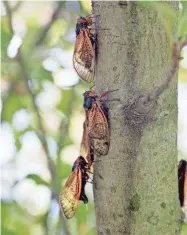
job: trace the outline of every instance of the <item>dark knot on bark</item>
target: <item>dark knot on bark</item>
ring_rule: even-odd
[[[151,121],[152,121],[155,111],[156,107],[156,101],[147,102],[145,103],[143,102],[144,98],[144,96],[138,96],[138,97],[131,99],[129,99],[127,103],[124,107],[124,112],[125,118],[128,122],[131,125],[140,126],[147,124]]]

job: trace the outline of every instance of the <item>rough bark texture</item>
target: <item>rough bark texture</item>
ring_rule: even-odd
[[[120,89],[117,91],[109,94],[109,99],[120,98],[121,102],[113,101],[109,102],[110,125],[111,135],[110,149],[107,156],[97,157],[94,166],[94,189],[97,235],[174,235],[179,233],[181,215],[178,198],[177,179],[177,99],[176,79],[170,89],[165,92],[154,104],[148,105],[148,109],[141,112],[141,107],[136,107],[139,111],[132,111],[137,104],[131,105],[138,96],[148,93],[161,84],[164,76],[170,65],[171,51],[164,29],[156,13],[152,10],[143,8],[135,2],[92,2],[93,12],[97,16],[98,38],[98,53],[96,67],[96,88],[98,93],[105,90]]]

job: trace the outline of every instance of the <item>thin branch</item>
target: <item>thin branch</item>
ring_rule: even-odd
[[[187,40],[183,40],[185,41],[181,41],[180,45],[181,44],[180,46],[181,50],[186,46],[187,46]]]
[[[16,57],[20,66],[23,77],[28,91],[31,96],[33,106],[34,110],[36,113],[38,121],[38,127],[40,130],[40,139],[43,145],[49,163],[48,166],[52,174],[54,174],[53,171],[54,165],[50,156],[50,152],[49,151],[46,137],[44,128],[43,127],[43,126],[37,105],[35,101],[35,95],[32,89],[31,85],[31,81],[28,75],[23,61],[23,57],[21,52],[21,48],[20,48]],[[12,14],[8,1],[5,1],[4,3],[8,17],[9,21],[9,26],[12,34],[13,36],[14,32],[12,25]]]
[[[15,5],[11,10],[12,13],[17,11],[23,2],[22,1],[18,1]]]
[[[64,3],[63,1],[59,1],[57,4],[57,6],[53,13],[52,17],[50,21],[43,29],[40,35],[35,44],[37,46],[42,43],[45,38],[47,33],[51,27],[53,23],[58,17],[59,14],[61,10],[61,8]]]
[[[8,1],[5,1],[3,2],[5,7],[8,18],[8,22],[10,30],[11,30],[12,36],[14,35],[14,32],[12,24],[12,14],[11,9],[9,5]]]
[[[171,83],[173,78],[177,72],[179,67],[179,63],[180,49],[179,45],[176,43],[173,44],[172,59],[172,63],[171,67],[167,73],[165,77],[164,82],[157,90],[154,90],[149,94],[141,98],[141,102],[144,104],[148,102],[152,101],[159,97],[164,91],[170,87]]]
[[[38,107],[37,106],[35,99],[35,95],[33,90],[32,89],[31,81],[28,75],[23,61],[24,61],[23,58],[21,51],[21,49],[20,48],[17,57],[17,59],[20,65],[21,70],[26,86],[28,91],[30,95],[32,100],[33,108],[37,116],[38,123],[38,127],[40,130],[40,138],[42,142],[43,146],[47,156],[48,160],[51,162],[50,152],[49,151],[47,142],[46,137],[41,118]],[[51,168],[51,166],[48,167]]]
[[[32,102],[33,108],[37,116],[38,124],[38,128],[40,131],[39,136],[40,140],[43,145],[44,150],[47,157],[48,167],[52,177],[51,188],[52,194],[51,199],[55,197],[58,202],[57,188],[56,183],[56,169],[54,163],[51,158],[50,156],[50,152],[48,147],[46,135],[42,122],[42,119],[40,115],[39,110],[36,103],[35,98],[35,94],[32,88],[32,85],[31,80],[28,73],[27,72],[24,62],[24,58],[21,52],[21,48],[20,48],[16,57],[17,60],[20,66],[21,72],[27,88],[29,94],[30,94]],[[13,37],[14,33],[12,25],[12,13],[8,2],[4,2],[6,9],[9,21],[9,26]],[[63,228],[65,232],[66,235],[70,235],[67,224],[64,218],[62,218]]]
[[[66,220],[65,220],[63,215],[62,214],[60,210],[59,218],[59,222],[61,226],[60,225],[61,229],[61,232],[63,229],[64,235],[70,235],[70,232],[68,228]],[[58,203],[59,199],[57,196],[54,196],[54,199],[58,200],[57,201]]]
[[[2,101],[1,116],[1,122],[2,124],[5,120],[5,109],[6,103],[14,89],[15,83],[16,82],[12,82],[10,85],[9,89],[7,89],[9,90],[5,92],[7,93],[6,96],[3,96],[2,94]]]

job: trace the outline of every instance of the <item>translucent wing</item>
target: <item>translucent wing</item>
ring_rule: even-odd
[[[94,159],[94,157],[90,142],[90,136],[89,138],[88,133],[87,124],[86,119],[83,125],[83,135],[81,143],[81,147],[80,154],[82,156],[87,160],[88,164],[88,168],[90,168]]]
[[[59,198],[59,202],[62,210],[64,214],[67,219],[72,218],[75,213],[77,209],[78,202],[80,198],[82,187],[82,173],[81,169],[77,167],[74,170],[69,177],[61,192],[60,193]]]
[[[88,153],[89,155],[90,142],[88,134],[86,120],[83,125],[83,134],[81,144],[80,155],[84,157],[86,160],[87,158]]]
[[[95,102],[92,106],[92,108],[88,111],[87,111],[88,129],[89,136],[92,138],[103,139],[109,140],[109,131],[108,122],[106,117],[99,103],[97,102]]]
[[[109,147],[109,130],[108,121],[104,112],[101,106],[100,102],[96,101],[93,103],[92,104],[92,108],[86,111],[88,135],[90,139],[90,145],[94,152],[94,154],[102,155],[106,155],[108,153]]]
[[[85,82],[90,83],[93,81],[94,67],[94,51],[92,42],[90,36],[89,38],[88,30],[86,29],[82,29],[76,39],[75,47],[73,57],[73,64],[75,69],[78,74]]]

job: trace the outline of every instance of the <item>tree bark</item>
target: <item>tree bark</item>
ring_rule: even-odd
[[[96,157],[94,167],[94,193],[97,231],[97,235],[172,235],[179,234],[181,221],[181,212],[178,199],[177,176],[177,84],[176,78],[171,88],[166,91],[156,102],[152,102],[142,108],[138,101],[140,96],[149,93],[163,82],[164,75],[169,68],[171,60],[171,49],[163,26],[155,11],[142,7],[136,2],[121,2],[117,1],[109,2],[94,2],[92,3],[94,15],[99,15],[96,20],[97,24],[98,43],[95,80],[96,84],[96,89],[99,94],[107,89],[111,90],[120,89],[115,92],[109,93],[108,98],[110,125],[110,148],[107,156]],[[119,97],[120,102],[111,100]]]

